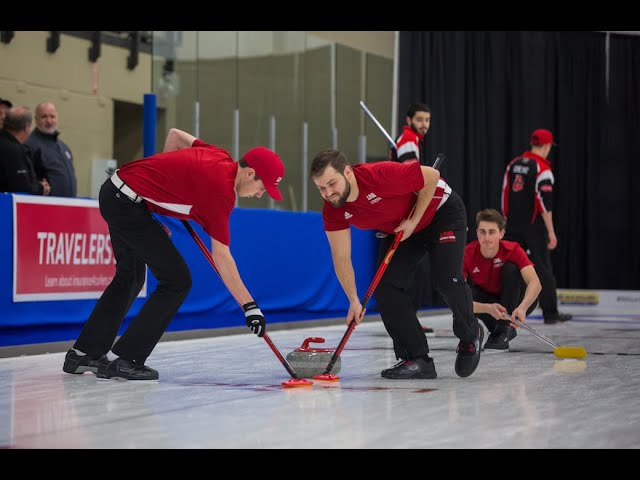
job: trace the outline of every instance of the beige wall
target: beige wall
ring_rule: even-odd
[[[88,58],[89,41],[62,34],[59,50],[52,54],[46,52],[46,40],[49,32],[17,31],[9,44],[0,44],[0,97],[9,99],[14,105],[25,105],[33,110],[40,101],[52,101],[58,108],[60,137],[72,149],[78,182],[78,196],[89,196],[91,192],[91,160],[113,158],[114,130],[114,99],[142,105],[143,95],[151,90],[151,55],[140,53],[138,66],[131,72],[125,67],[129,53],[127,49],[101,44],[101,57],[97,61],[97,92],[93,91],[93,65]]]
[[[142,128],[139,106],[143,104],[144,94],[152,91],[152,55],[140,53],[138,66],[132,72],[126,69],[128,49],[102,44],[97,66],[97,92],[93,91],[93,65],[88,59],[89,41],[62,34],[59,50],[52,54],[46,52],[47,32],[17,32],[9,44],[0,44],[0,96],[33,109],[38,102],[49,100],[58,106],[61,137],[73,151],[78,181],[78,194],[85,197],[91,194],[91,160],[114,158],[121,164],[141,155],[141,145],[135,148]],[[273,81],[264,67],[257,76],[247,64],[247,76],[236,78],[236,59],[217,62],[210,78],[207,63],[202,64],[199,92],[193,74],[182,69],[181,95],[165,99],[159,96],[158,144],[162,145],[167,128],[173,126],[191,131],[193,127],[193,103],[198,93],[201,98],[201,112],[202,134],[207,136],[212,125],[218,126],[210,136],[225,147],[231,146],[231,111],[237,95],[243,109],[243,134],[251,133],[254,137],[242,138],[244,147],[266,141],[266,124],[263,118],[251,116],[253,84]],[[338,73],[339,99],[336,112],[340,134],[340,147],[353,152],[351,157],[356,158],[359,130],[356,118],[364,121],[355,99],[365,98],[358,79],[368,74],[363,68],[361,51],[392,60],[394,48],[394,31],[329,31],[308,33],[339,44],[338,61],[342,66]],[[300,137],[303,98],[293,95],[301,73],[309,87],[306,102],[313,110],[310,142],[319,136],[319,142],[326,143],[329,132],[330,112],[319,110],[318,104],[328,107],[329,92],[315,86],[317,82],[328,88],[330,82],[325,76],[329,74],[328,56],[324,56],[317,69],[312,65],[314,56],[310,55],[307,69],[291,71],[291,77],[278,78],[277,100],[280,110],[279,138],[288,138],[277,143],[279,149],[291,148],[291,157],[297,159],[302,148],[291,140]],[[391,95],[391,74],[385,72],[382,86],[369,88],[367,101],[382,121],[387,118],[386,97]],[[369,144],[374,151],[376,141],[386,147],[376,131]],[[283,137],[287,120],[291,120],[293,133]],[[271,97],[261,98],[260,106],[268,109]],[[328,100],[325,104],[313,96],[319,92]],[[220,69],[230,62],[232,70]],[[379,72],[371,76],[381,82]],[[290,180],[297,183],[301,174]],[[237,93],[221,95],[224,90]],[[213,111],[217,118],[207,118]],[[345,55],[351,60],[344,64]],[[159,61],[158,72],[163,62]]]
[[[393,59],[394,53],[394,31],[309,31],[308,33],[324,38],[333,42],[339,43],[368,53],[376,54],[385,58]]]

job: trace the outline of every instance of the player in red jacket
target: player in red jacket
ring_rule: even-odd
[[[473,297],[473,311],[485,324],[490,334],[484,346],[485,350],[508,350],[510,341],[516,336],[517,332],[504,317],[505,312],[521,322],[526,321],[526,316],[535,309],[541,285],[533,264],[521,246],[516,242],[502,240],[505,234],[505,218],[495,209],[484,209],[476,214],[477,236],[478,240],[468,243],[465,249],[463,265],[463,274],[472,287]]]
[[[283,200],[278,185],[284,175],[284,165],[276,153],[264,147],[251,148],[237,163],[225,149],[204,142],[185,132],[174,128],[169,131],[163,152],[125,164],[103,183],[99,196],[100,212],[108,225],[116,263],[115,276],[96,304],[73,347],[66,355],[63,371],[74,374],[92,371],[100,378],[120,378],[128,380],[157,380],[159,376],[157,371],[144,364],[192,287],[190,271],[182,256],[152,212],[184,220],[194,220],[211,236],[212,257],[223,282],[244,310],[247,325],[253,333],[263,336],[266,326],[264,315],[243,283],[230,250],[229,219],[238,197],[261,197],[266,191],[274,200]],[[157,286],[118,340],[116,336],[124,318],[144,283],[146,265],[158,281]]]
[[[396,358],[400,360],[398,364],[381,372],[382,377],[390,379],[433,379],[437,376],[426,338],[416,315],[409,288],[415,276],[417,265],[428,254],[431,259],[433,282],[453,312],[453,330],[459,341],[455,366],[456,374],[466,378],[474,372],[479,362],[484,330],[473,314],[471,290],[462,276],[462,263],[467,230],[466,211],[463,201],[441,177],[435,168],[420,165],[415,159],[401,163],[389,161],[349,165],[343,152],[327,148],[317,154],[311,164],[310,175],[324,200],[322,215],[325,231],[330,245],[335,273],[350,303],[347,319],[347,325],[353,320],[360,324],[364,311],[356,288],[355,275],[351,259],[351,227],[367,230],[376,230],[390,234],[381,241],[379,263],[383,260],[397,232],[403,231],[403,236],[375,291],[375,297],[386,329],[393,341]]]

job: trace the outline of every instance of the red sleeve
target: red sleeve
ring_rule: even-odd
[[[520,270],[529,265],[535,266],[526,253],[519,244],[513,251],[509,259],[509,261],[513,262],[518,268]]]
[[[400,195],[421,190],[425,185],[420,163],[415,159],[402,162],[376,162],[375,175],[377,175],[376,181],[379,182],[378,188],[382,194],[393,195]]]
[[[337,231],[346,229],[350,228],[350,224],[344,218],[344,210],[335,208],[325,201],[323,207],[322,215],[324,227],[324,231]]]
[[[193,142],[191,146],[194,147],[209,147],[210,145],[204,142],[197,138],[193,141]]]

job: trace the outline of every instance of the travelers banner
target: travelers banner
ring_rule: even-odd
[[[107,225],[100,214],[97,200],[71,198],[13,195],[13,302],[32,301],[90,299],[99,297],[115,275],[115,260]],[[147,279],[144,284],[139,296],[146,296]]]

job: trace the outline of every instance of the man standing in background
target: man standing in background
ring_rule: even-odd
[[[36,127],[31,133],[25,143],[32,151],[36,168],[41,168],[44,176],[48,181],[51,187],[51,196],[75,197],[77,193],[77,181],[73,163],[73,158],[70,148],[59,138],[57,109],[52,102],[42,102],[35,108],[35,119]]]
[[[421,165],[428,166],[423,154],[423,146],[424,138],[430,128],[431,114],[431,110],[429,106],[424,103],[415,103],[410,105],[407,111],[402,132],[396,141],[396,149],[391,149],[391,158],[396,161],[404,162],[410,160],[417,160]],[[414,281],[410,288],[410,294],[414,305],[417,311],[422,306],[426,288],[430,284],[427,280],[431,273],[429,257],[425,257],[418,265]],[[424,326],[423,330],[427,336],[434,336],[434,332],[433,328]]]
[[[30,152],[23,145],[29,134],[32,122],[32,113],[27,107],[17,106],[8,110],[4,118],[3,127],[0,131],[0,192],[7,192],[26,193],[36,195],[50,195],[50,187],[46,179],[40,177],[37,173],[30,156]]]
[[[554,178],[548,156],[554,143],[552,132],[545,129],[536,129],[530,136],[531,149],[516,157],[507,165],[504,177],[502,195],[502,212],[507,221],[505,239],[518,242],[526,252],[533,263],[542,285],[542,289],[539,299],[545,323],[550,324],[570,320],[572,315],[558,312],[558,306],[555,277],[553,273],[550,252],[557,247],[557,239],[553,225],[552,208]]]

